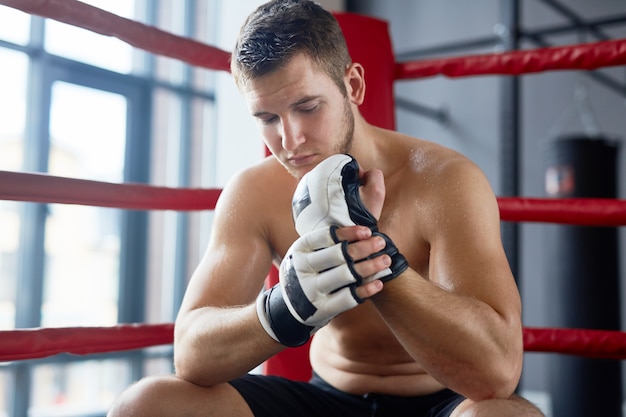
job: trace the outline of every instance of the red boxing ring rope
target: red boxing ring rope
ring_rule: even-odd
[[[567,199],[541,198],[531,198],[499,197],[498,201],[501,219],[505,221],[518,222],[540,222],[560,224],[595,226],[621,226],[626,225],[626,200],[594,198],[571,198]]]
[[[221,190],[215,189],[192,189],[161,187],[139,184],[118,184],[89,180],[66,178],[41,174],[0,171],[0,200],[6,200],[51,203],[76,204],[103,207],[111,207],[128,209],[159,210],[210,210],[214,209]]]
[[[444,75],[450,77],[458,77],[484,75],[519,75],[554,70],[591,70],[609,66],[626,65],[626,40],[620,39],[586,44],[515,51],[497,54],[476,55],[463,57],[409,62],[396,64],[395,80],[402,80],[429,77],[436,75]]]
[[[0,200],[5,200],[86,205],[148,210],[213,210],[221,189],[176,189],[138,184],[116,184],[35,174],[0,171]],[[626,65],[626,40],[614,40],[587,44],[432,60],[396,63],[394,74],[396,80],[414,79],[439,75],[454,77],[478,75],[513,75],[554,70],[589,70],[607,66]],[[195,66],[218,70],[229,71],[229,52],[115,15],[75,0],[0,0],[0,5],[5,5],[28,13],[50,18],[120,39],[134,46],[156,54],[181,60]],[[90,327],[27,329],[0,331],[0,362],[44,357],[62,353],[89,354],[142,348],[163,344],[171,344],[173,340],[173,323],[160,324],[139,324],[100,328]],[[591,199],[498,198],[502,220],[604,226],[626,226],[626,200]],[[609,359],[626,359],[626,332],[577,329],[550,329],[524,328],[524,350],[532,352],[550,352]]]
[[[42,358],[63,353],[82,355],[137,349],[172,343],[174,325],[170,323],[164,324],[150,324],[120,325],[112,327],[86,327],[23,329],[0,332],[3,342],[0,346],[0,362]],[[592,358],[613,359],[626,359],[626,332],[574,329],[524,328],[524,350],[528,352],[548,352],[574,355]]]
[[[618,331],[595,330],[581,329],[557,329],[527,328],[524,328],[524,350],[528,352],[546,352],[566,354],[591,358],[602,359],[626,359],[626,332]]]
[[[221,190],[217,189],[155,187],[143,184],[118,184],[88,180],[65,178],[41,174],[0,171],[0,200],[72,204],[130,209],[191,211],[196,210],[213,210]],[[567,199],[500,197],[498,201],[502,220],[516,222],[544,222],[562,224],[605,226],[617,226],[626,225],[626,200],[589,198]]]
[[[0,344],[0,361],[9,361],[41,358],[63,353],[77,354],[82,355],[143,348],[172,343],[174,324],[125,324],[112,327],[80,327],[29,329],[20,329],[0,332],[2,336],[2,344]]]
[[[181,60],[195,66],[211,69],[229,71],[230,67],[229,63],[230,53],[185,37],[178,36],[144,24],[128,19],[119,16],[76,0],[0,0],[0,5],[5,5],[27,13],[52,19],[86,29],[103,35],[115,37],[135,47],[160,55]]]

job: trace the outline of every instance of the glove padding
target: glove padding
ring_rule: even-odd
[[[325,325],[335,316],[360,304],[363,300],[357,296],[355,289],[364,280],[353,268],[354,263],[347,252],[347,242],[338,242],[334,233],[334,227],[326,227],[309,232],[295,241],[288,251],[280,266],[279,273],[280,282],[270,289],[262,293],[257,300],[257,313],[263,327],[272,338],[283,345],[294,347],[306,343],[312,334]]]
[[[360,181],[358,176],[359,168],[357,161],[349,155],[343,154],[336,154],[320,162],[317,166],[302,177],[294,193],[292,201],[292,210],[296,230],[301,235],[322,227],[360,225],[376,228],[377,220],[364,205],[360,197],[359,191]]]
[[[330,157],[321,162],[312,170],[303,176],[296,189],[292,201],[292,211],[297,232],[303,235],[319,228],[325,228],[331,226],[347,226],[360,225],[369,227],[375,235],[382,236],[386,243],[385,249],[367,258],[369,259],[387,253],[391,258],[392,262],[390,267],[374,275],[371,279],[380,279],[386,282],[398,276],[408,268],[408,264],[406,260],[389,237],[378,230],[376,219],[366,207],[361,199],[359,191],[360,184],[358,163],[352,156],[344,154],[338,154]]]

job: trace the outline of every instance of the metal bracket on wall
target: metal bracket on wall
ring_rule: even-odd
[[[521,31],[518,37],[528,39],[540,47],[548,47],[553,46],[545,40],[545,36],[575,31],[579,33],[587,33],[593,35],[597,40],[602,41],[612,39],[601,28],[609,25],[626,24],[626,15],[617,16],[613,16],[609,18],[593,20],[585,20],[576,13],[556,0],[539,0],[569,20],[570,24],[566,25],[555,26],[541,30],[529,31]],[[597,82],[625,97],[626,97],[626,85],[599,71],[586,71],[585,75]]]
[[[435,108],[429,107],[419,103],[403,98],[396,96],[394,99],[397,107],[432,119],[442,124],[447,124],[449,120],[449,113],[447,108],[443,107]]]

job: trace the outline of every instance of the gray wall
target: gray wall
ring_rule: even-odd
[[[396,89],[397,96],[434,108],[446,108],[451,116],[447,125],[401,108],[397,110],[398,130],[445,145],[460,151],[482,167],[498,194],[502,188],[499,175],[501,114],[500,98],[502,78],[493,76],[451,79],[443,77],[397,82]],[[521,196],[544,197],[545,150],[550,141],[559,135],[584,132],[584,127],[574,105],[574,93],[577,86],[582,86],[589,96],[589,103],[601,133],[618,137],[623,146],[626,129],[625,96],[592,80],[583,72],[561,71],[524,76],[521,82],[522,106],[521,110],[522,172]],[[497,0],[393,0],[387,1],[357,0],[348,3],[351,10],[389,21],[392,40],[396,54],[449,43],[493,36],[500,19],[501,2]],[[524,322],[526,326],[545,327],[547,310],[545,265],[546,249],[543,244],[547,225],[527,223],[521,226],[521,268],[519,278],[524,305]],[[567,20],[538,0],[522,1],[521,22],[523,30],[538,29],[557,24],[566,24]],[[626,13],[626,3],[622,0],[561,0],[565,5],[586,19],[602,18]],[[527,353],[522,383],[523,390],[548,391],[546,366],[551,354]],[[569,34],[546,38],[553,46],[597,41],[591,36]],[[622,148],[619,161],[619,198],[626,196],[626,173],[625,152]],[[626,84],[626,70],[623,66],[600,71],[611,76],[622,85]],[[607,27],[604,31],[613,38],[626,38],[626,24]],[[626,258],[626,237],[623,226],[620,230],[620,259]],[[496,52],[493,47],[460,51],[457,55]],[[522,48],[535,48],[534,44],[523,42]],[[626,268],[622,265],[621,281]]]

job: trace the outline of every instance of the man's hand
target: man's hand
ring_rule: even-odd
[[[359,178],[360,184],[359,191],[360,197],[364,205],[377,221],[380,217],[385,199],[386,191],[383,173],[378,169],[374,169],[366,171],[359,167]]]
[[[280,282],[257,298],[257,314],[264,329],[276,341],[287,346],[298,346],[307,342],[311,335],[339,314],[353,308],[382,289],[382,283],[394,278],[408,268],[408,264],[389,237],[377,229],[377,217],[381,214],[385,193],[383,173],[377,170],[363,172],[354,158],[348,155],[340,154],[329,157],[304,176],[296,188],[292,202],[292,210],[296,229],[301,237],[294,242],[281,263],[279,272]],[[373,206],[375,215],[366,208],[365,201]]]
[[[381,212],[385,194],[384,181],[381,170],[363,172],[354,158],[349,155],[338,154],[325,159],[303,177],[297,187],[292,202],[292,207],[296,230],[302,235],[322,227],[360,225],[369,227],[374,235],[382,237],[387,243],[384,249],[372,256],[388,255],[392,260],[389,270],[370,278],[387,281],[396,277],[409,268],[406,260],[389,237],[378,230],[377,219]],[[367,208],[365,202],[373,206],[375,215]]]
[[[337,228],[333,226],[315,230],[304,235],[295,241],[288,251],[281,264],[279,272],[280,282],[270,289],[261,294],[257,300],[257,312],[261,323],[268,334],[276,341],[287,346],[298,346],[304,344],[314,332],[324,326],[335,316],[356,306],[364,301],[364,297],[373,295],[383,287],[379,284],[371,284],[357,291],[363,280],[363,274],[371,275],[387,267],[389,263],[389,257],[378,257],[367,261],[371,254],[381,250],[385,245],[384,239],[368,239],[372,233],[366,228],[343,228],[341,233],[357,241],[351,244],[337,235]]]

